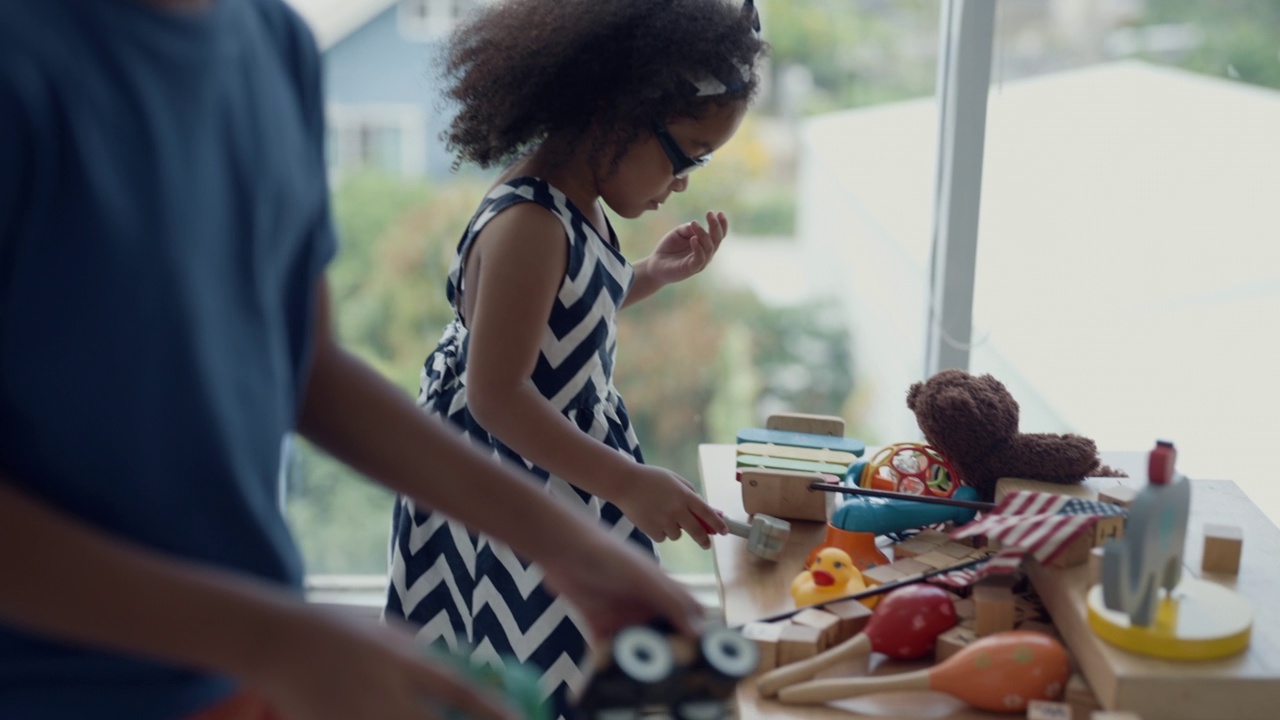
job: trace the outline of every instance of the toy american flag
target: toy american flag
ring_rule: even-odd
[[[956,586],[967,585],[987,575],[1012,573],[1018,569],[1024,556],[1029,554],[1042,563],[1048,563],[1074,540],[1088,530],[1102,517],[1124,516],[1128,512],[1118,505],[1046,492],[1016,491],[1007,495],[995,509],[951,533],[950,538],[959,539],[982,535],[1001,543],[1002,548],[985,563],[968,569],[934,577],[935,582]]]

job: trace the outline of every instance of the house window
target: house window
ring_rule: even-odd
[[[328,163],[332,180],[338,181],[344,176],[356,171],[369,170],[406,178],[420,177],[425,173],[426,157],[426,118],[423,108],[413,105],[331,105],[327,110],[328,132]]]
[[[398,14],[398,29],[405,38],[416,41],[433,41],[441,39],[449,33],[458,21],[478,4],[475,0],[400,0]]]

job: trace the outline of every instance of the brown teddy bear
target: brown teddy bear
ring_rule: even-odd
[[[990,375],[975,376],[961,370],[950,369],[938,372],[926,381],[913,384],[908,392],[907,405],[913,412],[928,444],[940,451],[952,464],[962,482],[974,488],[984,500],[993,501],[998,478],[1011,477],[1065,484],[1079,483],[1086,477],[1124,475],[1101,463],[1093,440],[1076,434],[1019,433],[1019,406],[1003,384]]]

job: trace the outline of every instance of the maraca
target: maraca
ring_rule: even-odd
[[[772,670],[758,680],[758,691],[762,697],[772,697],[781,688],[811,678],[823,669],[844,660],[867,654],[874,650],[894,658],[905,660],[923,657],[934,649],[937,636],[958,623],[951,596],[945,591],[932,585],[916,584],[902,587],[887,594],[881,599],[863,631],[843,642],[809,659]]]
[[[910,690],[933,690],[950,694],[979,709],[996,712],[1023,713],[1031,700],[1058,700],[1061,696],[1070,673],[1068,653],[1056,640],[1042,633],[1031,631],[1007,631],[979,639],[938,665],[923,670],[885,677],[837,678],[811,681],[783,688],[778,695],[782,701],[792,703],[819,703],[880,692]]]

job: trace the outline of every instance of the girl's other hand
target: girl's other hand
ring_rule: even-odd
[[[684,280],[702,271],[711,261],[728,232],[728,222],[724,212],[707,212],[705,229],[696,221],[679,225],[661,239],[647,261],[648,271],[660,284],[668,284]]]
[[[497,699],[463,680],[453,669],[429,661],[410,633],[397,628],[338,617],[317,609],[306,609],[275,627],[263,641],[264,652],[252,674],[244,679],[249,686],[262,693],[283,717],[294,720],[441,720],[445,708],[455,708],[467,717],[479,720],[515,720],[516,715]]]
[[[724,520],[697,494],[689,482],[678,474],[660,467],[637,464],[625,480],[622,492],[612,500],[639,529],[656,541],[677,540],[686,531],[702,549],[711,548],[707,528],[718,534],[729,532]]]

